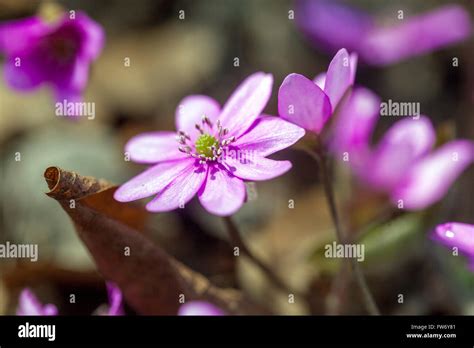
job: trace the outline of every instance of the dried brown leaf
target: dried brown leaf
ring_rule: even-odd
[[[57,200],[73,221],[77,232],[94,259],[98,269],[106,279],[113,281],[120,287],[128,304],[140,314],[151,315],[175,315],[179,307],[179,295],[184,295],[186,300],[204,300],[215,304],[230,314],[252,314],[265,313],[265,310],[246,299],[241,292],[231,289],[217,288],[204,276],[192,270],[169,255],[140,232],[146,213],[143,208],[113,200],[114,187],[106,181],[84,176],[55,167],[51,167],[45,170],[44,176],[50,190],[47,195]],[[130,251],[129,257],[125,252],[127,247]]]

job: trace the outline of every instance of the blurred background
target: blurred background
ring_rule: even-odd
[[[277,90],[286,75],[295,71],[311,78],[326,69],[332,57],[314,48],[302,34],[288,13],[296,7],[291,0],[212,0],[184,1],[146,0],[133,1],[115,0],[55,1],[65,9],[83,10],[106,30],[106,45],[99,59],[91,65],[90,81],[84,99],[95,103],[96,115],[94,120],[71,121],[55,116],[52,91],[46,86],[26,95],[8,88],[0,75],[0,242],[38,243],[40,257],[38,262],[0,259],[0,314],[14,314],[19,292],[25,285],[33,288],[43,302],[58,304],[60,314],[91,314],[99,304],[106,302],[105,286],[85,248],[79,240],[68,217],[55,201],[47,197],[43,173],[48,166],[56,166],[120,184],[145,168],[123,160],[123,146],[130,137],[143,131],[174,130],[174,112],[180,100],[188,94],[208,94],[223,103],[240,81],[253,72],[264,71],[274,74],[273,95],[265,113],[277,115]],[[179,260],[205,275],[219,286],[239,287],[280,314],[325,314],[334,296],[339,299],[334,313],[364,314],[357,288],[351,281],[350,272],[338,262],[324,257],[324,245],[333,240],[334,232],[318,176],[318,168],[308,155],[294,147],[280,152],[274,157],[293,161],[294,169],[280,178],[248,186],[253,193],[236,218],[250,246],[296,288],[311,291],[313,300],[310,306],[299,303],[289,304],[286,296],[279,294],[251,264],[233,256],[219,218],[209,215],[195,200],[178,212],[153,215],[148,224],[149,235]],[[449,251],[432,242],[427,235],[435,224],[453,220],[474,223],[474,168],[467,169],[441,203],[420,214],[390,212],[379,220],[383,205],[378,197],[357,184],[343,167],[336,166],[338,204],[345,223],[361,242],[366,243],[366,261],[363,266],[377,301],[385,314],[474,314],[474,275],[468,272],[462,257],[453,258]],[[440,139],[463,138],[474,139],[474,46],[471,40],[386,67],[359,65],[356,82],[373,90],[384,99],[421,102],[421,113],[429,116],[437,128]],[[362,0],[349,2],[381,17],[394,17],[400,8],[407,17],[449,3],[435,0],[399,1]],[[39,1],[0,0],[0,22],[35,14],[43,4]],[[395,118],[385,117],[378,122],[374,142],[394,122]],[[460,4],[474,17],[474,2],[466,0],[448,2]],[[68,303],[69,293],[78,295],[80,305]],[[460,65],[453,68],[452,57],[459,57]],[[130,67],[123,66],[126,58],[130,58]],[[21,161],[15,161],[16,152],[21,153]],[[178,18],[183,9],[185,18]]]

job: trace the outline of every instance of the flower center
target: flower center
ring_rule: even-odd
[[[233,136],[226,138],[225,137],[229,132],[229,130],[221,125],[219,119],[216,123],[216,130],[215,132],[213,123],[204,114],[200,123],[195,124],[195,128],[199,135],[193,145],[190,135],[183,131],[178,131],[177,138],[179,145],[178,150],[192,157],[197,159],[202,164],[209,162],[219,161],[228,146],[235,141],[235,137]]]
[[[213,157],[216,152],[220,148],[218,140],[214,137],[208,134],[203,134],[198,137],[198,138],[195,143],[195,148],[197,152],[199,155],[203,155],[208,159],[214,158]]]

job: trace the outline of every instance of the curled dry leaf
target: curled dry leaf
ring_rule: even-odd
[[[50,167],[45,170],[44,176],[50,190],[47,195],[57,200],[72,220],[80,237],[93,257],[98,269],[106,279],[113,281],[120,287],[128,304],[141,315],[175,315],[180,305],[180,295],[184,295],[186,301],[195,300],[204,300],[215,304],[230,314],[265,314],[266,310],[248,300],[238,290],[217,288],[204,276],[192,270],[167,254],[164,250],[150,240],[142,233],[147,212],[139,206],[117,202],[112,198],[116,187],[106,181],[84,176],[55,167]]]

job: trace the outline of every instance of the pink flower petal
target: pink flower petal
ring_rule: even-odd
[[[371,164],[365,168],[366,176],[371,184],[379,188],[384,188],[390,190],[396,185],[405,177],[408,170],[417,160],[430,151],[435,141],[435,132],[431,123],[428,118],[422,116],[418,119],[406,119],[396,122],[386,133],[380,142],[372,155]]]
[[[114,197],[117,201],[124,202],[132,201],[151,196],[162,190],[176,178],[181,172],[192,170],[196,159],[190,158],[186,158],[181,160],[164,162],[157,164],[131,179],[127,182],[118,188],[114,195]]]
[[[469,257],[474,258],[474,225],[467,224],[455,222],[451,222],[436,226],[434,238],[448,247],[456,247],[462,252],[468,255]]]
[[[14,54],[19,51],[22,51],[35,45],[38,38],[50,32],[51,28],[38,17],[29,17],[24,19],[15,20],[0,24],[0,51],[7,54]]]
[[[195,127],[196,124],[201,124],[202,118],[205,114],[214,124],[218,117],[220,112],[220,106],[218,102],[208,96],[200,95],[192,95],[184,98],[179,104],[175,113],[176,129],[179,131],[185,131],[194,141],[198,134],[198,133]]]
[[[84,90],[87,84],[88,79],[89,75],[89,62],[81,59],[76,59],[74,63],[71,68],[70,74],[66,77],[62,76],[53,82],[59,90],[63,89],[67,89],[79,94]]]
[[[290,161],[279,161],[257,156],[250,156],[242,159],[226,157],[224,161],[225,166],[236,176],[242,179],[255,181],[268,180],[279,176],[287,172],[292,166]]]
[[[39,57],[33,52],[26,51],[28,52],[22,52],[22,55],[18,57],[15,56],[7,57],[4,67],[4,77],[7,83],[11,88],[23,91],[28,91],[37,87],[44,82],[47,76],[40,66],[43,57]],[[21,59],[21,66],[16,65],[16,58]]]
[[[302,75],[293,73],[287,76],[280,87],[278,97],[278,108],[280,116],[288,121],[315,133],[319,134],[331,113],[331,104],[327,95],[313,82]]]
[[[89,17],[83,12],[78,12],[75,19],[69,19],[69,15],[65,21],[73,21],[74,25],[77,25],[79,30],[80,30],[84,36],[83,45],[81,48],[81,55],[86,58],[93,60],[97,59],[101,52],[103,48],[105,41],[105,33],[102,27],[96,22]]]
[[[238,136],[245,132],[253,123],[258,116],[262,113],[271,95],[273,82],[273,78],[271,74],[266,74],[262,72],[258,72],[251,75],[244,80],[233,93],[224,106],[221,114],[219,118],[223,126],[229,129],[229,136]]]
[[[474,161],[474,145],[471,141],[457,140],[446,144],[414,165],[406,175],[405,179],[396,187],[391,196],[394,203],[403,200],[405,209],[416,210],[423,209],[440,200],[446,193],[457,177],[463,172],[466,167]]]
[[[205,181],[207,173],[207,166],[197,165],[193,163],[176,176],[172,182],[158,193],[156,197],[146,205],[146,209],[151,212],[165,212],[174,210],[178,208],[184,208],[184,205],[190,201],[194,197]]]
[[[130,139],[126,144],[125,151],[129,154],[132,161],[140,163],[152,163],[185,158],[190,156],[178,150],[179,145],[176,139],[177,134],[174,132],[149,132],[140,134]]]
[[[199,199],[204,208],[211,213],[220,216],[228,216],[233,214],[238,211],[244,202],[246,193],[244,182],[233,175],[222,166],[214,165],[215,166],[210,166],[208,175],[205,183],[202,187],[199,193]]]
[[[423,14],[400,21],[400,24],[388,27],[376,27],[371,31],[368,32],[367,36],[361,39],[361,54],[366,61],[370,63],[379,65],[390,64],[409,57],[420,55],[457,42],[467,38],[470,34],[471,29],[469,13],[461,7],[456,5],[448,5]]]
[[[335,110],[340,100],[349,87],[353,82],[355,72],[355,68],[351,66],[351,58],[346,49],[340,49],[332,60],[327,71],[327,75],[326,75],[324,91],[329,98],[331,103],[332,109]]]
[[[350,56],[350,80],[349,78],[350,85],[353,85],[355,81],[356,72],[357,72],[358,57],[357,53],[351,53]]]
[[[50,304],[43,306],[32,291],[29,289],[24,289],[21,293],[19,299],[19,303],[17,311],[17,315],[53,315],[51,316],[57,315],[57,310],[56,306]]]
[[[313,81],[320,89],[324,91],[325,84],[326,78],[326,72],[322,72],[324,73],[319,73],[313,80]]]
[[[123,298],[121,290],[119,289],[117,285],[111,282],[107,282],[106,284],[109,301],[109,306],[108,315],[111,316],[119,316],[124,314],[123,303],[122,305]]]
[[[220,316],[226,314],[222,310],[210,303],[202,301],[191,301],[181,305],[178,314],[180,316]]]
[[[370,141],[374,127],[379,117],[380,103],[380,98],[368,89],[359,87],[353,90],[350,97],[340,109],[330,140],[330,146],[331,150],[339,154],[347,151],[350,155],[350,161],[352,161],[352,155],[359,151],[368,149],[370,145]]]
[[[264,157],[286,148],[297,142],[305,133],[304,129],[297,126],[284,120],[279,117],[266,116],[264,117],[259,117],[249,130],[232,144],[242,150],[242,151],[253,152],[259,156]]]
[[[383,18],[377,18],[349,5],[350,1],[324,0],[300,0],[296,2],[298,16],[296,17],[298,25],[308,37],[317,47],[333,53],[342,47],[360,54],[362,60],[370,64],[379,65],[391,64],[410,57],[430,52],[466,39],[470,36],[471,27],[468,11],[457,5],[444,6],[423,14],[411,16],[402,20],[396,19],[394,25],[384,25],[387,21]]]

